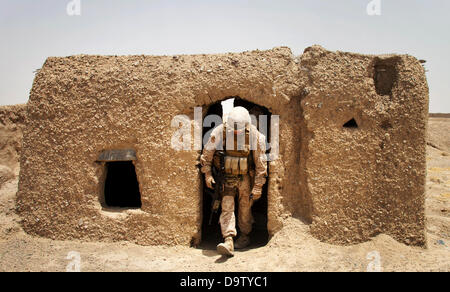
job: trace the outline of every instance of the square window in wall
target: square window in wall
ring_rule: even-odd
[[[136,174],[134,164],[130,161],[119,161],[115,162],[106,162],[106,176],[104,192],[104,201],[107,207],[134,208],[141,208],[141,198]]]
[[[141,208],[141,197],[135,167],[133,161],[136,161],[136,152],[132,149],[125,149],[123,150],[105,150],[100,155],[98,161],[105,162],[105,168],[106,175],[104,187],[104,191],[103,204],[107,207],[130,208]]]

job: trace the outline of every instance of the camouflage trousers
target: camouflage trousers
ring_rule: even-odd
[[[247,174],[240,177],[227,177],[225,180],[225,189],[223,194],[221,207],[222,209],[219,221],[220,221],[221,231],[224,238],[230,236],[235,237],[237,234],[236,228],[235,207],[235,196],[238,195],[238,225],[241,232],[248,235],[252,231],[253,218],[251,208],[254,200],[250,200],[251,188],[251,181],[250,176]]]

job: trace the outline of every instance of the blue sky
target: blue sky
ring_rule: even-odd
[[[328,49],[372,54],[389,53],[406,53],[428,61],[426,65],[430,91],[430,112],[450,112],[450,85],[448,71],[450,67],[450,0],[381,0],[381,16],[367,16],[366,7],[371,0],[280,0],[276,1],[256,0],[239,1],[235,0],[184,1],[156,0],[81,0],[81,16],[68,16],[66,6],[72,0],[0,0],[0,105],[22,103],[27,101],[34,75],[33,71],[41,67],[47,56],[64,56],[76,54],[111,54],[115,55],[144,54],[159,55],[232,52],[257,49],[268,49],[278,46],[289,46],[295,55],[301,54],[306,47],[317,43]]]

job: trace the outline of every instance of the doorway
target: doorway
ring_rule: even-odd
[[[215,249],[217,244],[223,241],[219,224],[220,208],[217,214],[213,214],[211,226],[209,222],[211,215],[211,209],[212,199],[204,180],[204,175],[202,175],[203,191],[203,207],[202,238],[201,247],[207,249]],[[267,220],[268,202],[267,198],[268,190],[267,178],[266,183],[263,188],[263,192],[261,198],[255,202],[252,208],[252,212],[254,220],[252,231],[250,234],[251,244],[249,248],[253,248],[263,246],[268,243],[269,237],[267,226]],[[270,111],[266,108],[237,97],[231,97],[221,101],[217,102],[209,106],[205,116],[212,115],[217,115],[221,117],[226,117],[229,111],[234,107],[241,106],[247,109],[251,115],[254,115],[257,120],[260,115],[267,115],[267,125],[270,125]],[[209,135],[209,131],[220,125],[212,125],[209,127],[203,127],[203,135]],[[238,199],[236,195],[235,202],[235,209],[236,221],[238,217]],[[267,126],[266,140],[269,141],[270,133],[270,126]],[[236,223],[237,232],[239,237],[240,231],[237,222]]]

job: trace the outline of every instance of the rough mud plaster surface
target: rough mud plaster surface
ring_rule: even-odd
[[[24,134],[24,151],[21,161],[21,169],[17,208],[23,219],[24,229],[30,233],[52,238],[64,239],[77,238],[88,240],[128,240],[143,244],[188,244],[199,242],[201,226],[201,187],[198,165],[199,151],[178,152],[170,148],[171,137],[175,129],[169,126],[174,115],[185,114],[193,118],[193,107],[206,106],[230,96],[237,96],[266,107],[274,114],[280,114],[281,142],[280,159],[271,168],[273,178],[269,183],[269,231],[273,233],[281,228],[284,216],[294,204],[281,198],[282,187],[298,183],[294,180],[300,169],[291,152],[295,150],[294,139],[299,140],[299,133],[290,125],[298,116],[298,68],[288,48],[277,48],[269,51],[257,51],[234,54],[165,57],[142,56],[75,56],[64,58],[49,58],[35,78],[28,105],[29,124]],[[103,166],[95,161],[102,149],[133,147],[137,153],[136,169],[142,200],[142,209],[123,212],[110,212],[102,209],[99,198],[104,181]],[[285,198],[294,198],[299,189],[288,186]],[[285,177],[289,174],[293,181],[286,182]]]
[[[423,69],[416,59],[408,56],[365,56],[354,54],[329,52],[317,46],[307,49],[300,58],[294,58],[288,48],[216,55],[172,56],[75,56],[64,58],[49,58],[36,76],[28,104],[28,124],[24,133],[17,207],[25,232],[51,238],[113,241],[126,240],[146,245],[167,244],[194,245],[200,241],[202,192],[198,165],[199,151],[175,151],[169,146],[174,129],[170,127],[173,116],[183,114],[193,119],[194,106],[207,106],[231,96],[236,96],[268,108],[273,115],[280,115],[280,155],[277,161],[271,162],[268,193],[268,228],[271,235],[279,231],[289,216],[301,217],[311,224],[312,234],[323,240],[334,243],[352,243],[365,240],[381,232],[389,233],[399,240],[411,244],[423,244],[423,195],[425,179],[425,132],[428,95]],[[117,212],[103,209],[100,202],[104,180],[104,166],[94,161],[103,149],[133,148],[137,151],[136,171],[141,193],[142,209]],[[376,93],[373,79],[375,58],[393,58],[399,73],[390,96],[380,96]],[[359,129],[343,129],[342,125],[353,117],[358,122]]]
[[[301,59],[302,70],[308,74],[309,82],[306,89],[307,95],[302,100],[306,128],[313,136],[307,143],[306,172],[309,194],[313,203],[311,231],[314,235],[323,240],[335,243],[351,243],[365,241],[378,233],[388,233],[401,242],[414,245],[421,245],[425,244],[424,227],[425,144],[428,107],[428,89],[423,68],[415,58],[408,56],[364,56],[350,53],[330,52],[317,46],[306,50]],[[395,63],[397,78],[393,85],[391,96],[381,96],[376,93],[373,75],[374,62],[380,59]],[[352,118],[360,126],[356,129],[348,129],[341,127]]]
[[[22,132],[25,125],[26,113],[26,105],[22,105],[0,106],[0,165],[3,167],[0,175],[0,181],[6,180],[6,176],[10,176],[8,173],[17,176],[19,172],[19,160],[22,143]],[[5,175],[4,179],[1,178]]]

